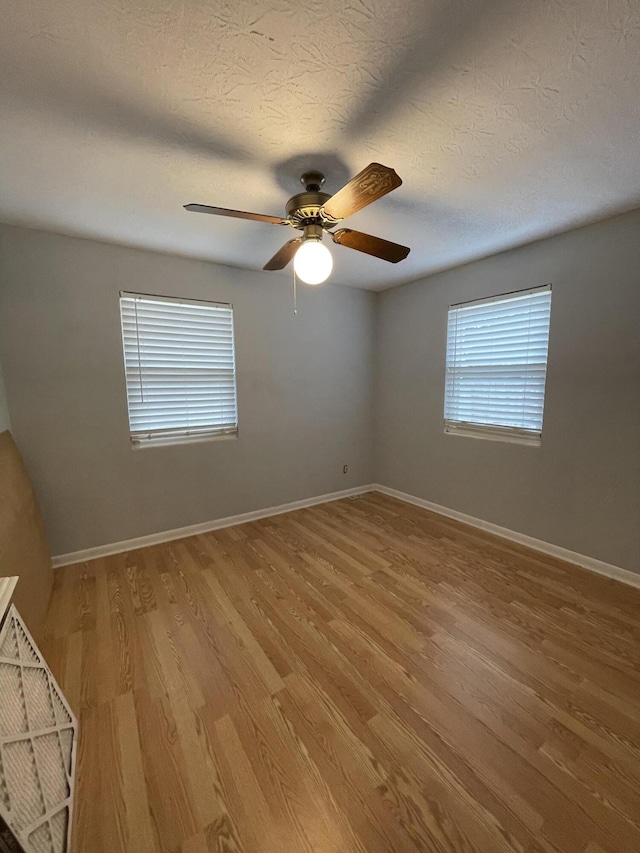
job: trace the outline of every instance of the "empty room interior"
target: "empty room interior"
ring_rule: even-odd
[[[0,853],[640,853],[640,0],[356,0],[295,3],[290,0],[29,0],[4,6],[0,31]]]

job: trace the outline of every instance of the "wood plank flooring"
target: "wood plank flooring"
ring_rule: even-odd
[[[370,494],[58,570],[43,649],[79,718],[81,729],[74,853],[414,853],[494,853],[638,853],[640,849],[640,592],[380,494]]]

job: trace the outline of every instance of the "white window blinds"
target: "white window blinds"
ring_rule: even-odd
[[[206,437],[237,434],[237,411],[233,319],[233,311],[231,305],[126,293],[121,293],[120,302],[128,407],[131,439],[134,444],[176,442]]]
[[[539,444],[542,428],[551,301],[551,285],[529,290],[452,306],[449,310],[445,394],[445,431]]]

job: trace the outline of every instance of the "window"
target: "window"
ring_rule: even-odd
[[[551,300],[551,285],[452,306],[449,309],[445,393],[445,432],[539,445],[542,429]]]
[[[237,434],[237,412],[232,305],[126,293],[121,293],[120,302],[130,433],[133,445],[170,443]]]

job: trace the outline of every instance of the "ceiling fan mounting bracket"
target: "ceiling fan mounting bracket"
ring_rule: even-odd
[[[320,172],[313,169],[302,174],[300,181],[307,191],[312,191],[319,192],[322,186],[325,182],[325,176]]]

